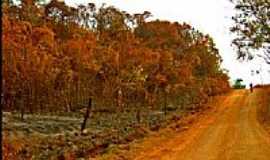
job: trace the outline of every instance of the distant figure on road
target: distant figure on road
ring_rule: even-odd
[[[250,83],[250,91],[252,94],[253,90],[253,85],[254,84]]]

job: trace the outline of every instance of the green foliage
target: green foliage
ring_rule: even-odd
[[[244,89],[246,86],[242,84],[243,80],[239,78],[240,79],[236,79],[234,84],[233,87],[235,89]]]
[[[232,33],[236,33],[237,37],[233,40],[233,44],[237,47],[238,51],[238,58],[245,58],[252,59],[254,56],[251,51],[262,49],[265,53],[258,55],[264,58],[266,62],[270,64],[270,56],[269,54],[270,50],[269,46],[270,40],[270,14],[269,16],[270,10],[270,0],[230,0],[235,4],[236,14],[233,18],[235,25],[231,29]]]

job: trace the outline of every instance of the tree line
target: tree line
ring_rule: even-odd
[[[174,106],[184,108],[189,105],[195,107],[207,102],[208,98],[229,91],[228,73],[220,67],[222,60],[212,38],[200,32],[188,24],[183,23],[155,20],[151,21],[147,20],[152,15],[148,11],[138,14],[130,14],[112,6],[103,5],[98,8],[92,3],[75,7],[68,6],[64,3],[53,0],[48,3],[38,0],[28,0],[20,1],[15,4],[11,1],[5,0],[2,5],[3,14],[2,21],[3,63],[2,67],[3,75],[3,95],[4,111],[19,111],[23,113],[66,112],[78,111],[91,98],[96,110],[104,110],[112,112],[120,112],[124,110],[135,110],[138,115],[142,109],[162,109],[166,113],[167,107]]]

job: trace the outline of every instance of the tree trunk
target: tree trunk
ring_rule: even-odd
[[[141,110],[137,105],[137,110],[136,115],[137,123],[139,124],[141,121]]]
[[[25,120],[24,119],[24,101],[22,97],[20,100],[19,98],[19,106],[21,115],[20,116],[21,121]]]
[[[167,113],[167,94],[165,90],[164,92],[164,113],[165,117]]]
[[[21,110],[21,118],[20,116],[22,122],[24,119],[24,107],[20,106],[22,107]]]

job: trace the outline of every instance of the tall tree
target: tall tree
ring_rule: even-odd
[[[220,68],[221,59],[213,41],[209,36],[203,34],[186,24],[172,23],[168,21],[146,21],[152,14],[148,12],[132,15],[113,7],[104,5],[100,8],[96,8],[94,4],[90,3],[85,6],[81,5],[76,8],[68,6],[64,3],[54,0],[41,4],[42,0],[28,0],[16,5],[5,2],[3,6],[2,28],[3,32],[3,84],[5,109],[14,110],[19,110],[23,113],[29,111],[33,113],[38,112],[75,111],[89,99],[93,100],[93,109],[108,109],[114,112],[119,112],[118,109],[136,109],[138,123],[141,119],[141,111],[150,105],[152,109],[165,109],[169,106],[177,106],[186,104],[202,102],[202,99],[224,92],[229,88],[226,75]]]
[[[251,52],[254,52],[261,49],[264,53],[258,55],[263,57],[268,64],[270,64],[270,0],[230,0],[235,4],[236,14],[233,18],[235,25],[231,29],[232,32],[236,34],[237,37],[231,42],[237,47],[238,51],[238,58],[248,59],[252,59],[255,54]]]

